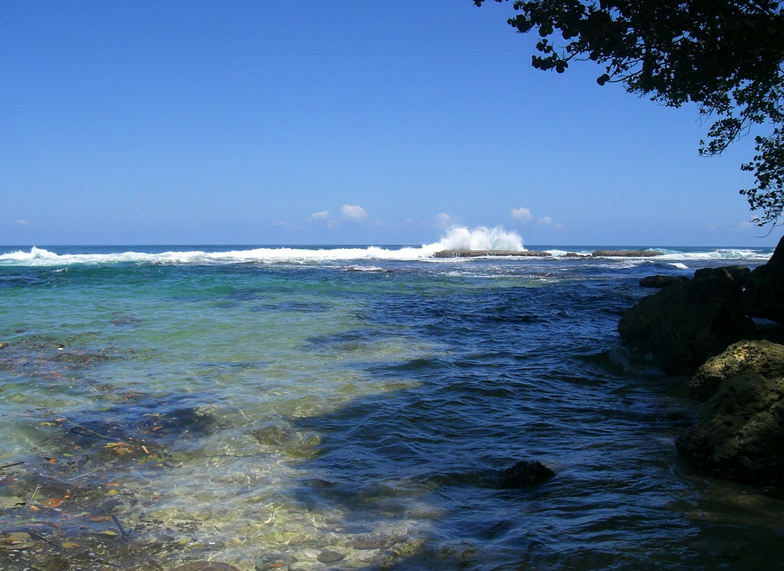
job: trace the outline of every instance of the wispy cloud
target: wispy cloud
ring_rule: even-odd
[[[538,219],[537,222],[540,226],[545,226],[550,227],[556,229],[562,229],[563,225],[559,223],[554,222],[552,218],[548,216],[545,216]]]
[[[329,218],[330,214],[328,210],[322,210],[324,211],[317,212],[312,214],[309,220],[310,221],[317,221],[326,220]]]
[[[522,207],[521,208],[513,209],[511,212],[512,217],[524,224],[529,222],[533,219],[533,215],[529,209]]]
[[[459,219],[453,216],[446,213],[439,213],[434,218],[423,224],[424,225],[431,226],[438,229],[446,229],[450,228],[459,224]]]
[[[16,224],[21,226],[25,226],[29,225],[29,221],[21,219],[16,220]]]
[[[357,220],[361,220],[367,218],[368,216],[367,212],[361,206],[355,205],[344,205],[341,209],[342,215],[346,218]]]

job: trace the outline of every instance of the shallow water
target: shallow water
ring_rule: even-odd
[[[784,504],[774,491],[719,481],[696,472],[676,454],[673,440],[689,423],[697,405],[684,397],[683,379],[669,378],[619,346],[616,321],[645,291],[636,284],[642,276],[658,273],[690,276],[697,267],[765,262],[771,250],[669,250],[657,259],[502,259],[434,260],[418,249],[297,249],[69,248],[38,250],[8,248],[0,261],[0,377],[0,531],[20,533],[15,543],[0,534],[0,569],[86,569],[173,568],[185,561],[207,560],[228,563],[243,569],[772,569],[784,567]],[[521,460],[539,460],[556,471],[553,480],[533,489],[501,490],[495,485],[501,471]]]

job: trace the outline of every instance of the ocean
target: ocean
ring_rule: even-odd
[[[673,440],[692,423],[698,404],[685,396],[684,377],[668,377],[620,344],[616,325],[623,312],[650,291],[638,286],[640,278],[653,274],[692,275],[697,268],[739,264],[754,268],[770,258],[772,248],[653,248],[664,255],[647,258],[590,257],[600,246],[526,246],[553,254],[549,257],[437,259],[432,254],[451,245],[443,242],[424,246],[312,247],[200,246],[0,247],[0,570],[174,569],[189,562],[212,561],[247,571],[271,569],[641,570],[784,569],[784,502],[781,492],[709,478],[677,455]],[[523,489],[499,489],[499,475],[521,460],[540,461],[556,473],[550,481]]]

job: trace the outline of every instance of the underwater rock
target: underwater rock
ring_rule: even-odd
[[[673,284],[689,281],[689,277],[682,276],[654,275],[643,278],[638,282],[641,287],[654,288],[660,289]]]
[[[780,484],[784,476],[784,361],[779,348],[764,349],[764,342],[757,342],[756,346],[771,356],[760,357],[746,347],[745,352],[752,356],[747,359],[738,358],[745,353],[741,343],[729,349],[728,356],[724,359],[727,378],[721,380],[713,395],[701,406],[696,423],[683,435],[676,440],[678,450],[695,461],[698,466],[718,477],[756,484]],[[718,361],[710,366],[718,371],[722,368]],[[771,366],[777,360],[778,366]]]
[[[784,237],[781,238],[770,260],[765,264],[756,268],[750,274],[744,295],[744,305],[747,314],[753,317],[759,317],[768,319],[784,325]]]
[[[239,571],[238,568],[228,564],[208,561],[198,561],[194,562],[189,562],[175,568],[175,571]]]
[[[746,340],[733,344],[722,353],[707,360],[692,379],[687,384],[687,390],[690,396],[698,400],[705,401],[715,393],[722,382],[730,378],[746,373],[754,373],[767,377],[775,377],[784,375],[784,345],[776,344],[766,340]]]
[[[668,374],[692,373],[710,357],[719,354],[731,344],[742,339],[757,338],[754,322],[743,314],[743,293],[741,287],[727,275],[688,281],[669,286],[652,295],[643,298],[623,315],[618,324],[618,331],[624,343],[652,357],[653,361]]]
[[[556,475],[553,471],[539,461],[524,461],[517,462],[514,466],[502,471],[496,485],[497,488],[504,489],[511,489],[533,487],[542,484]]]
[[[327,564],[334,563],[343,560],[347,555],[328,549],[324,549],[317,557],[318,561]]]

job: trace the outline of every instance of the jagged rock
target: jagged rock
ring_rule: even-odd
[[[707,363],[706,376],[719,380],[714,393],[700,408],[697,421],[685,434],[676,440],[677,448],[696,462],[698,466],[719,477],[757,484],[780,484],[784,476],[784,347],[764,341],[739,343],[731,347],[720,357]]]
[[[513,466],[501,472],[496,487],[503,489],[511,489],[537,486],[554,477],[555,473],[545,465],[538,461],[521,461]]]
[[[769,261],[751,272],[744,294],[744,304],[746,312],[749,316],[766,318],[784,325],[784,237],[782,237]]]
[[[715,268],[705,268],[696,270],[694,274],[694,279],[700,279],[704,278],[730,276],[739,286],[744,287],[747,285],[751,272],[750,268],[744,266],[734,265]]]
[[[445,250],[434,253],[434,257],[439,258],[463,258],[486,257],[498,257],[502,256],[521,257],[549,257],[552,255],[548,252],[540,251],[532,251],[524,250],[520,251],[504,250]]]
[[[689,281],[689,277],[683,276],[653,275],[655,276],[648,276],[640,280],[639,284],[641,287],[656,288],[660,289],[667,286],[682,282]]]
[[[702,365],[697,373],[687,384],[688,395],[698,400],[705,401],[713,395],[723,381],[744,373],[753,372],[767,377],[781,375],[784,371],[784,346],[765,340],[746,340],[733,344],[722,353],[709,359]]]
[[[618,329],[623,342],[650,356],[655,363],[668,374],[692,373],[710,357],[719,354],[731,344],[737,341],[756,337],[756,329],[752,321],[743,315],[742,289],[736,282],[727,276],[681,282],[662,289],[657,293],[643,298],[620,319]]]

